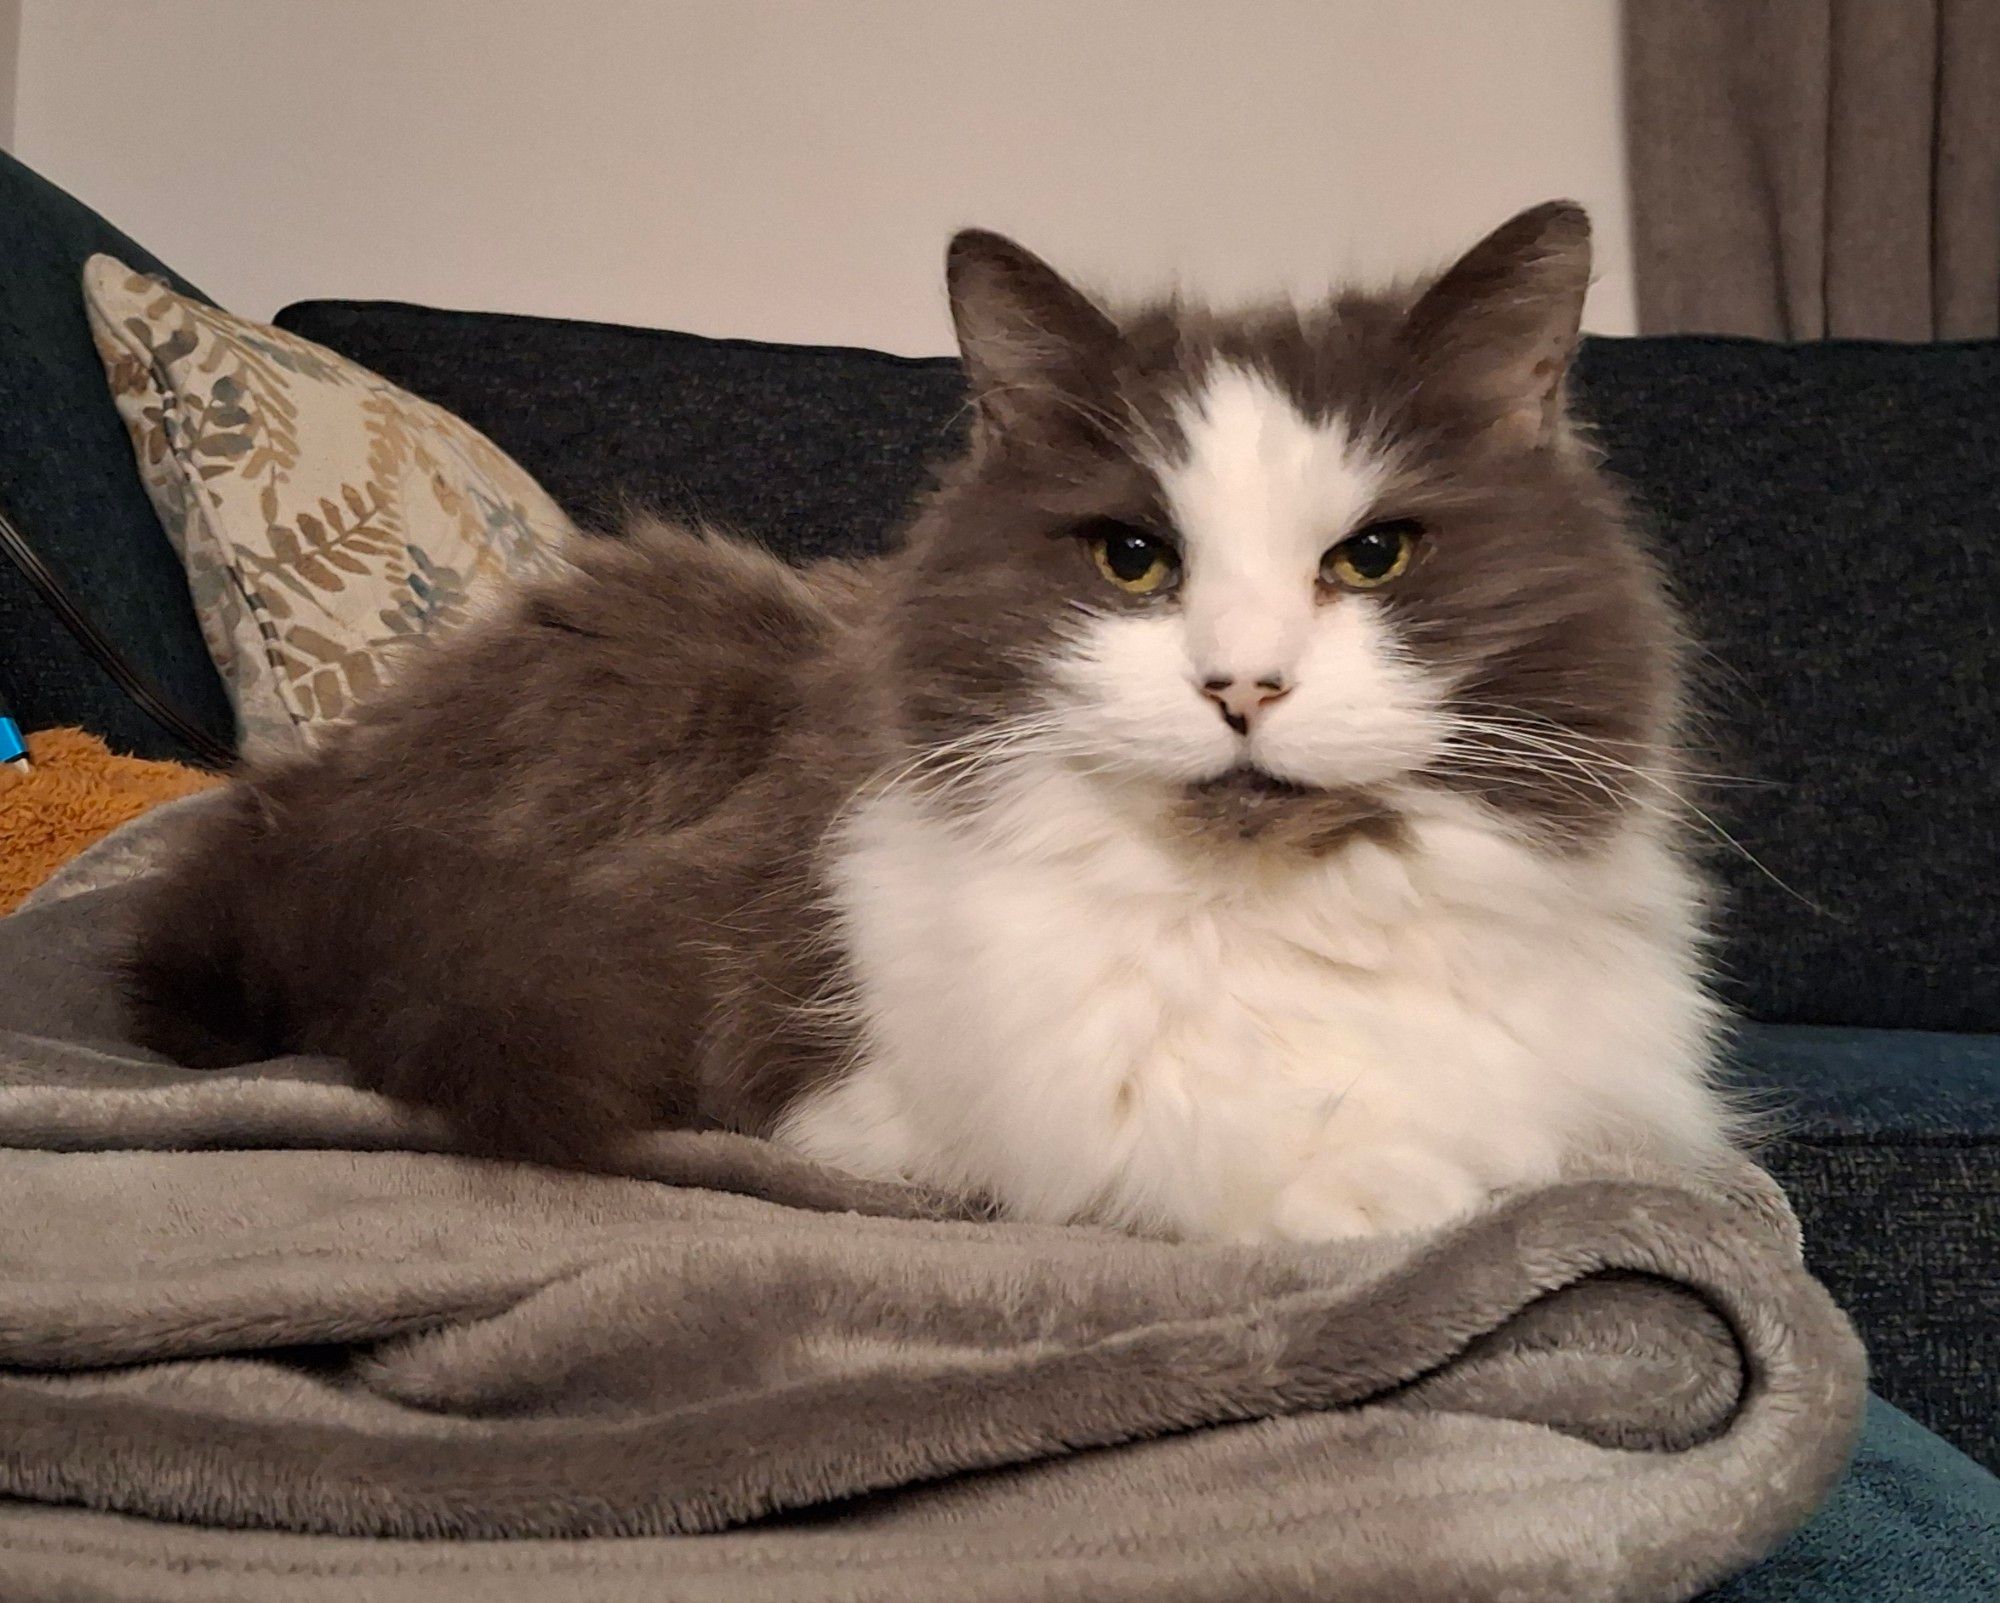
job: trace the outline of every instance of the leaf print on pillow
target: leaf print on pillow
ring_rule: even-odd
[[[407,552],[411,567],[406,577],[406,591],[394,608],[382,611],[381,620],[393,635],[409,637],[426,636],[461,623],[468,611],[469,589],[465,576],[456,569],[434,562],[422,549],[412,546]]]
[[[388,657],[403,646],[464,623],[484,585],[539,571],[557,562],[572,525],[538,484],[496,446],[461,420],[320,346],[231,316],[99,255],[84,268],[85,307],[114,402],[132,438],[140,476],[184,565],[205,639],[232,697],[246,751],[258,754],[300,744],[315,727],[343,721],[385,681]]]

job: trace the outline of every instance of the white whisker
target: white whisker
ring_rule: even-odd
[[[1442,758],[1449,765],[1496,775],[1511,771],[1559,781],[1572,777],[1591,784],[1609,797],[1666,820],[1681,814],[1694,818],[1706,831],[1788,895],[1823,915],[1827,910],[1783,879],[1672,780],[1679,778],[1699,782],[1707,776],[1684,774],[1662,766],[1630,763],[1593,749],[1591,738],[1551,726],[1546,730],[1495,718],[1459,717],[1451,719]],[[1659,791],[1674,804],[1671,808],[1611,784],[1611,775],[1627,776]],[[1468,736],[1487,744],[1453,745],[1453,737]],[[1542,759],[1539,764],[1524,760],[1530,756]],[[1565,765],[1560,769],[1549,768],[1549,763]]]

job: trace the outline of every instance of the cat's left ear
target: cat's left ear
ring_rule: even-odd
[[[1408,314],[1404,333],[1427,369],[1476,409],[1490,414],[1490,426],[1526,446],[1553,439],[1562,418],[1565,379],[1575,352],[1591,269],[1590,223],[1585,209],[1571,201],[1552,201],[1520,213],[1478,243],[1424,292]]]

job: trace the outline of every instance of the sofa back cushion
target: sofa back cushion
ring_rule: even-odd
[[[148,757],[211,762],[225,757],[234,737],[230,706],[206,651],[178,559],[142,487],[86,323],[80,271],[91,254],[109,251],[195,295],[159,261],[77,201],[0,152],[0,491],[0,513],[11,532],[0,532],[0,685],[25,728],[83,725],[121,751]],[[115,654],[116,673],[83,642]]]
[[[1712,840],[1710,856],[1728,901],[1721,981],[1729,1000],[1755,1018],[1784,1022],[2000,1030],[2000,579],[2000,343],[1923,347],[1845,343],[1793,347],[1706,338],[1587,341],[1578,391],[1616,470],[1629,482],[1703,642],[1708,766],[1755,781],[1694,797],[1735,844]],[[931,462],[957,447],[964,396],[956,362],[390,305],[319,302],[290,307],[278,321],[466,417],[524,465],[583,523],[610,527],[627,499],[737,527],[794,559],[878,549],[892,539]]]
[[[1720,791],[1704,803],[1740,845],[1715,856],[1728,896],[1727,992],[1756,1016],[1776,1021],[2000,1031],[2000,417],[2000,341],[1921,346],[1860,341],[1791,345],[1702,337],[1591,341],[1583,363],[1583,399],[1616,471],[1632,485],[1704,646],[1702,697],[1717,764],[1763,783]]]
[[[956,358],[905,358],[865,349],[778,345],[573,321],[435,310],[398,304],[315,301],[287,307],[276,323],[360,361],[472,422],[524,466],[583,526],[616,530],[634,505],[672,516],[705,519],[749,533],[795,561],[878,549],[894,534],[931,463],[960,443],[964,387]]]

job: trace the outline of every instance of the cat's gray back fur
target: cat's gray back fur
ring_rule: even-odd
[[[581,1162],[620,1133],[660,1121],[762,1128],[803,1085],[835,1069],[846,1048],[836,1008],[837,956],[820,940],[815,846],[878,760],[860,671],[873,570],[854,564],[798,572],[753,547],[651,524],[620,540],[581,538],[568,570],[511,598],[498,613],[427,653],[380,702],[310,755],[245,775],[144,909],[129,978],[148,1042],[184,1062],[215,1065],[288,1049],[345,1057],[364,1085],[451,1113],[480,1147]]]

